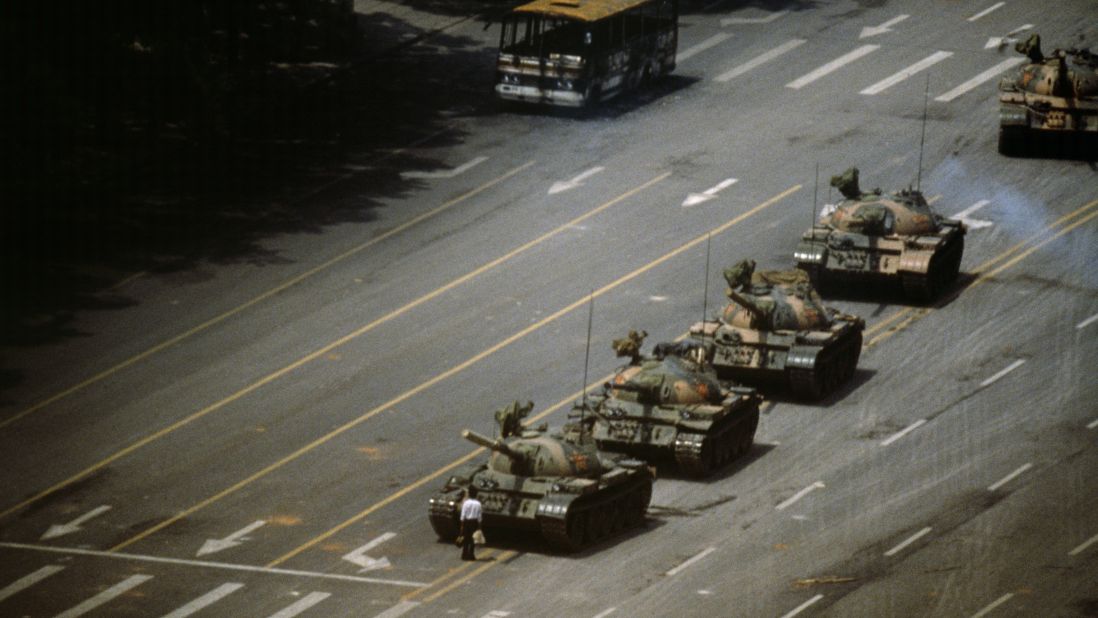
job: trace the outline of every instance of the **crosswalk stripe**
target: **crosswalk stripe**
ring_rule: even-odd
[[[909,78],[915,74],[953,55],[952,52],[940,51],[936,51],[935,53],[881,81],[861,91],[860,94],[867,95],[875,95],[900,82]]]
[[[268,618],[292,618],[331,596],[330,593],[322,592],[312,592],[310,594],[272,615]]]
[[[790,83],[786,84],[786,88],[799,89],[831,73],[845,65],[858,59],[878,49],[880,45],[868,44],[860,47],[822,66]]]
[[[59,566],[46,566],[16,581],[4,588],[0,590],[0,600],[3,600],[66,568]]]
[[[981,73],[951,90],[935,98],[935,101],[942,102],[949,102],[968,91],[995,77],[1005,71],[1026,61],[1026,58],[1011,58],[1001,62],[989,69]]]
[[[775,48],[761,54],[741,65],[731,70],[716,77],[716,81],[726,82],[782,55],[805,43],[805,39],[792,39]]]
[[[149,575],[134,575],[70,609],[55,616],[55,618],[77,618],[122,595],[154,577]]]
[[[184,618],[191,615],[208,606],[213,604],[244,586],[242,583],[226,583],[206,594],[190,602],[167,614],[162,618]]]

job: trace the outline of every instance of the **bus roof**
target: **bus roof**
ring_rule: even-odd
[[[594,22],[650,2],[653,0],[534,0],[514,9],[512,13],[533,13],[590,22]]]

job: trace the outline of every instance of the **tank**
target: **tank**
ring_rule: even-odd
[[[858,184],[858,168],[850,168],[841,175],[831,177],[831,185],[838,188],[845,199],[821,216],[818,222],[804,234],[793,256],[798,268],[806,272],[815,288],[825,294],[833,286],[852,283],[881,287],[900,284],[905,295],[914,301],[927,302],[939,296],[956,280],[964,250],[965,227],[961,222],[940,216],[932,210],[921,192],[909,189],[887,194],[878,189],[863,193]]]
[[[862,318],[840,312],[824,305],[803,270],[755,271],[755,262],[745,259],[723,273],[730,287],[725,291],[731,300],[718,320],[709,320],[693,324],[689,336],[705,345],[706,356],[721,380],[733,380],[754,385],[768,384],[789,390],[802,399],[817,400],[828,395],[853,376],[860,354],[865,323]]]
[[[1033,34],[1026,41],[1016,44],[1015,49],[1029,59],[1014,75],[1002,78],[999,85],[1000,119],[999,152],[1006,155],[1023,154],[1028,140],[1036,134],[1082,135],[1093,141],[1098,135],[1098,56],[1087,49],[1056,49],[1047,56],[1041,52],[1039,35]]]
[[[686,475],[704,477],[750,450],[758,423],[761,398],[753,388],[722,386],[713,369],[705,359],[705,347],[694,341],[657,344],[651,356],[640,355],[640,347],[647,332],[630,331],[628,338],[613,341],[618,356],[631,358],[629,364],[618,369],[600,393],[594,394],[577,403],[571,415],[581,417],[592,424],[592,433],[600,449],[630,455],[650,462],[673,461]]]
[[[642,523],[650,501],[654,472],[644,462],[600,451],[587,426],[572,422],[559,431],[525,429],[518,421],[533,405],[521,406],[517,403],[496,413],[501,434],[495,439],[467,430],[462,433],[463,438],[492,451],[488,461],[469,465],[456,471],[429,502],[429,520],[440,540],[451,541],[458,535],[461,499],[466,488],[476,486],[482,506],[482,527],[489,538],[494,530],[517,529],[539,534],[550,547],[560,551],[571,552]]]

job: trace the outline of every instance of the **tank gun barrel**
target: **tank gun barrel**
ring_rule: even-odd
[[[478,445],[488,449],[502,454],[516,461],[520,461],[524,459],[524,455],[520,452],[515,450],[509,446],[500,439],[491,439],[483,435],[471,430],[463,430],[462,437]]]
[[[766,321],[766,313],[757,303],[741,294],[734,289],[730,288],[725,291],[731,300],[741,306],[759,321]]]

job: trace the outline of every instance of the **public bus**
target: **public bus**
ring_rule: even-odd
[[[534,0],[513,9],[503,20],[497,64],[496,95],[504,100],[572,107],[584,107],[610,98],[670,72],[675,68],[678,31],[678,0]]]

